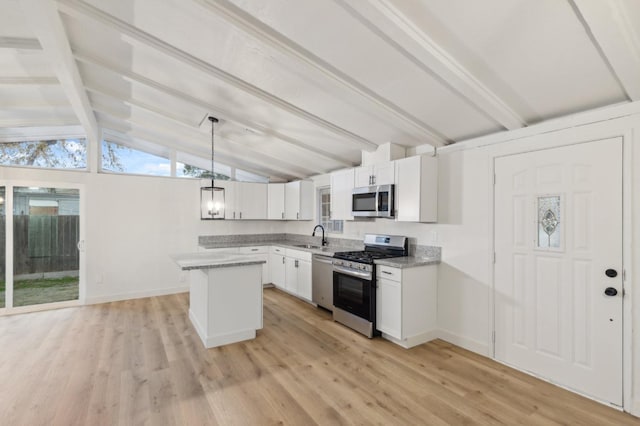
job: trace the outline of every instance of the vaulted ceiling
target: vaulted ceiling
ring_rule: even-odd
[[[219,118],[215,153],[218,161],[280,180],[291,180],[359,164],[362,150],[371,151],[387,141],[410,147],[426,144],[441,146],[478,136],[527,126],[544,120],[602,106],[640,99],[640,1],[632,0],[170,0],[3,0],[0,4],[0,128],[80,125],[90,138],[103,137],[133,146],[152,146],[158,154],[168,155],[173,151],[206,161],[210,155],[208,113]]]

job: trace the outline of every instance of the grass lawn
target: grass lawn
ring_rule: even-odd
[[[61,278],[45,278],[29,280],[22,280],[14,282],[14,302],[13,306],[24,306],[38,304],[72,300],[78,299],[79,277],[63,277]],[[0,307],[5,307],[5,282],[0,280]]]

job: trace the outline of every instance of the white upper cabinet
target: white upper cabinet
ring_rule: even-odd
[[[396,207],[396,220],[410,222],[437,222],[437,216],[438,163],[437,158],[429,156],[415,156],[396,160],[396,177],[395,181]]]
[[[355,187],[360,187],[376,185],[395,184],[395,167],[394,162],[388,162],[380,163],[373,165],[355,168]]]
[[[355,179],[355,169],[351,168],[348,169],[332,172],[330,176],[331,181],[330,198],[331,207],[330,208],[330,220],[353,220],[352,212],[352,195]]]
[[[267,185],[260,183],[236,182],[236,198],[237,210],[236,219],[249,220],[262,220],[267,219]]]
[[[267,189],[268,193],[267,197],[268,201],[268,213],[267,218],[270,220],[281,220],[285,219],[285,183],[269,183]]]
[[[314,185],[312,181],[293,181],[285,184],[285,219],[290,220],[313,220],[313,211]]]
[[[237,217],[236,190],[236,186],[237,182],[233,181],[225,180],[215,180],[214,183],[216,187],[220,187],[225,189],[225,215],[224,219],[236,219]]]

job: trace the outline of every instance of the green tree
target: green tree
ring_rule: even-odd
[[[211,171],[203,169],[193,166],[186,164],[184,164],[183,169],[183,175],[196,178],[211,179],[212,175]],[[230,180],[230,177],[223,174],[218,173],[214,173],[213,177],[215,181],[216,180]]]

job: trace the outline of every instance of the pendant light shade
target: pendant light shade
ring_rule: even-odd
[[[214,169],[214,126],[218,121],[218,119],[214,117],[210,116],[208,117],[211,122],[211,186],[201,187],[200,193],[201,197],[200,203],[201,205],[201,220],[224,219],[225,215],[225,193],[224,188],[215,186],[215,182],[214,178],[215,174]]]

